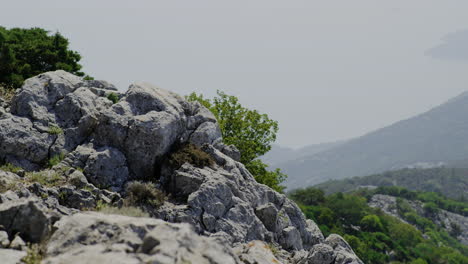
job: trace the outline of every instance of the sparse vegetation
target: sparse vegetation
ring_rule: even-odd
[[[140,208],[132,206],[127,206],[117,207],[105,205],[103,205],[96,211],[98,211],[105,214],[114,214],[127,216],[136,217],[149,217],[149,214],[141,210]]]
[[[174,168],[179,168],[186,162],[198,167],[202,168],[206,166],[212,166],[214,163],[214,161],[210,155],[205,152],[195,145],[191,144],[185,144],[178,147],[176,151],[172,152],[169,156],[169,164]]]
[[[17,173],[21,170],[22,170],[21,168],[13,165],[14,164],[8,163],[3,164],[5,165],[0,166],[0,170],[14,173],[16,174]]]
[[[116,93],[112,92],[107,95],[107,99],[108,99],[114,103],[114,104],[118,102],[119,101],[119,97]]]
[[[64,178],[58,173],[54,171],[50,170],[45,170],[47,171],[32,172],[28,172],[25,177],[25,181],[32,183],[36,182],[44,186],[52,187],[57,186],[58,186],[65,183],[66,182]]]
[[[30,244],[28,245],[27,254],[22,260],[24,264],[40,264],[45,254],[45,249],[39,244]]]
[[[63,133],[63,131],[59,126],[55,125],[50,125],[47,132],[52,135],[58,135]]]
[[[12,88],[8,88],[4,85],[1,85],[0,83],[0,98],[7,102],[7,103],[11,102],[12,99],[15,93],[15,90]]]
[[[158,207],[162,205],[167,198],[165,194],[160,190],[155,187],[154,184],[148,182],[144,183],[139,181],[134,181],[127,184],[126,191],[126,197],[124,200],[124,206],[145,206]]]
[[[61,153],[59,154],[54,155],[49,159],[48,163],[48,167],[51,168],[56,165],[60,163],[65,157],[65,154],[63,153]]]

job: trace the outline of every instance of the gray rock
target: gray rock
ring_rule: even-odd
[[[198,146],[202,146],[204,144],[211,144],[216,140],[220,138],[221,138],[221,131],[217,124],[212,122],[204,122],[192,133],[189,139],[190,142]]]
[[[282,230],[282,238],[280,242],[284,249],[291,250],[298,250],[303,249],[303,247],[300,233],[299,232],[294,226],[288,226],[288,227]]]
[[[11,242],[9,247],[12,249],[21,250],[25,250],[26,248],[26,244],[23,240],[19,235],[16,235],[14,239]]]
[[[316,244],[323,243],[324,241],[324,237],[321,231],[317,225],[316,223],[309,219],[306,220],[307,225],[307,229],[310,233],[312,236],[312,244]]]
[[[4,264],[19,264],[24,263],[20,260],[23,258],[27,255],[27,253],[23,251],[14,250],[10,249],[0,249],[1,263]]]
[[[170,224],[160,220],[145,218],[137,218],[113,215],[105,215],[97,213],[81,213],[62,218],[56,225],[57,231],[53,234],[47,247],[48,258],[43,263],[60,263],[65,260],[69,263],[83,263],[84,259],[95,263],[95,260],[100,260],[106,263],[181,263],[185,260],[194,263],[208,264],[223,263],[229,264],[241,263],[229,247],[221,245],[208,238],[197,236],[188,224]]]
[[[0,231],[0,248],[7,248],[10,243],[9,236],[8,238],[8,233],[4,231]]]
[[[325,244],[317,244],[312,247],[312,248],[309,253],[308,259],[309,263],[320,264],[330,264],[334,262],[336,256],[335,255],[334,249],[330,246]]]
[[[270,246],[261,241],[252,241],[246,244],[243,244],[235,249],[236,253],[240,259],[243,263],[268,264],[281,264],[282,262],[276,258],[271,250]]]
[[[276,226],[278,214],[278,211],[273,203],[267,203],[267,204],[260,206],[256,208],[255,213],[260,220],[265,226],[269,231],[276,232],[277,226]]]
[[[190,131],[196,131],[204,122],[215,122],[214,116],[204,108],[195,103],[186,102],[182,97],[170,92],[145,83],[132,84],[120,101],[102,114],[95,136],[96,143],[117,148],[126,156],[131,175],[137,178],[147,177],[155,175],[155,164],[161,160],[175,142],[187,142]],[[202,131],[210,132],[206,125]],[[210,127],[214,129],[218,127]]]
[[[326,238],[324,243],[332,247],[335,252],[336,256],[335,263],[338,264],[363,264],[363,262],[357,257],[352,249],[346,241],[340,236],[336,234],[331,234]]]
[[[8,201],[0,204],[0,225],[4,226],[9,235],[12,236],[18,233],[25,239],[30,242],[36,243],[41,241],[49,235],[51,231],[51,219],[46,213],[47,207],[40,205],[38,201],[31,199],[20,199],[15,201]]]
[[[82,79],[64,71],[60,70],[53,72],[48,72],[26,80],[21,88],[16,93],[12,100],[11,107],[11,113],[18,116],[26,117],[34,121],[38,121],[42,123],[42,125],[47,126],[51,123],[55,123],[54,115],[48,110],[52,109],[59,100],[64,98],[67,94],[72,92],[82,84]]]
[[[0,158],[7,159],[13,163],[25,163],[24,160],[37,164],[45,162],[48,158],[48,153],[49,147],[53,144],[54,138],[53,136],[47,133],[42,133],[35,129],[32,122],[29,119],[15,116],[9,118],[0,120]]]
[[[78,170],[75,170],[74,172],[69,175],[68,180],[70,183],[78,188],[82,188],[88,185],[88,182],[84,174]]]

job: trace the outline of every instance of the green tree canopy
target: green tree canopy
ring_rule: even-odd
[[[81,57],[79,53],[75,51],[69,50],[69,41],[59,33],[51,34],[46,30],[39,28],[24,29],[18,28],[7,29],[0,26],[0,83],[6,86],[15,88],[21,86],[25,79],[39,74],[44,72],[62,69],[82,77],[84,73],[80,71],[82,67],[79,63]]]
[[[201,94],[193,93],[186,97],[190,101],[197,101],[209,109],[216,117],[222,133],[224,143],[236,146],[241,154],[241,161],[254,176],[257,181],[267,185],[278,191],[282,192],[285,189],[280,184],[288,177],[278,169],[271,171],[267,170],[267,165],[257,158],[266,153],[271,149],[271,145],[276,139],[276,134],[278,131],[278,122],[269,118],[267,114],[262,114],[257,111],[246,108],[241,105],[237,97],[225,94],[224,92],[218,91],[216,96],[212,100],[204,98]]]

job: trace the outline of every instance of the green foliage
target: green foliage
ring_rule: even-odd
[[[198,101],[212,112],[217,119],[221,130],[224,142],[229,145],[233,145],[237,147],[241,153],[241,162],[246,164],[266,153],[271,149],[271,145],[276,139],[276,134],[278,131],[278,123],[270,118],[265,114],[261,114],[256,110],[251,110],[244,107],[240,104],[237,97],[228,95],[218,90],[217,96],[211,100],[203,98],[203,96],[195,93],[190,94],[187,98],[190,101]]]
[[[55,125],[50,125],[47,132],[52,135],[58,135],[63,133],[63,131],[59,126]]]
[[[126,191],[126,197],[124,201],[124,206],[149,206],[157,208],[162,205],[167,198],[165,194],[154,186],[154,184],[148,182],[144,183],[139,181],[134,181],[127,184]]]
[[[326,194],[330,194],[338,192],[346,192],[355,190],[361,186],[373,186],[390,188],[395,185],[397,189],[402,187],[412,191],[431,192],[435,192],[456,200],[462,201],[468,197],[468,177],[465,176],[468,174],[468,168],[444,168],[416,169],[406,169],[384,172],[384,173],[361,177],[354,177],[341,180],[333,180],[317,185],[316,187],[324,190]]]
[[[307,217],[315,221],[326,236],[332,233],[338,233],[344,237],[364,263],[416,263],[420,264],[429,263],[468,263],[468,247],[463,245],[443,230],[438,228],[428,219],[417,214],[406,200],[397,197],[397,209],[400,214],[405,214],[405,219],[424,231],[424,237],[422,232],[413,226],[405,223],[374,208],[368,207],[366,199],[380,190],[368,191],[360,191],[349,193],[338,193],[322,197],[321,192],[313,188],[292,191],[288,196],[294,199]],[[440,201],[442,196],[434,196],[434,194],[422,195],[416,195],[406,190],[392,188],[384,191],[395,193],[409,197]],[[392,256],[387,255],[392,251]]]
[[[78,52],[69,50],[69,41],[59,33],[51,34],[46,30],[39,28],[24,29],[18,28],[7,29],[0,26],[0,82],[13,87],[20,87],[25,79],[47,71],[52,71],[61,69],[80,76],[85,75],[80,71],[82,67],[78,62],[82,59]]]
[[[257,182],[264,184],[281,193],[284,191],[285,187],[280,184],[287,178],[287,175],[283,173],[278,168],[272,171],[267,170],[268,165],[264,164],[261,160],[257,159],[246,164],[246,168],[251,172]]]
[[[307,205],[317,205],[323,203],[325,200],[325,195],[323,191],[323,190],[317,188],[311,187],[308,188],[295,190],[288,195],[294,200]]]
[[[114,103],[114,104],[118,102],[119,101],[119,97],[116,93],[112,92],[107,95],[107,99],[108,99]]]
[[[241,105],[237,97],[226,94],[217,90],[217,96],[211,100],[195,93],[190,94],[186,99],[190,101],[198,101],[215,115],[221,130],[224,143],[228,145],[234,145],[241,153],[241,161],[254,176],[258,182],[269,186],[277,191],[281,192],[285,189],[281,184],[288,176],[277,169],[271,171],[267,170],[268,166],[258,158],[266,153],[271,149],[271,145],[276,139],[276,134],[278,131],[278,123],[268,117],[268,115],[259,113],[257,110],[251,110],[246,108]]]
[[[173,168],[177,169],[181,167],[186,162],[198,167],[202,168],[206,166],[210,166],[214,165],[214,161],[212,157],[208,154],[195,145],[193,144],[184,144],[175,148],[177,149],[169,155],[169,163]]]
[[[384,230],[384,229],[379,217],[376,215],[365,215],[360,222],[360,226],[364,229],[363,230],[370,232],[380,232]]]
[[[429,215],[434,215],[438,213],[439,211],[439,209],[437,205],[433,202],[427,202],[429,203],[425,203],[423,208],[425,212]]]

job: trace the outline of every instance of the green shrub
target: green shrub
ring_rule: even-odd
[[[50,125],[47,132],[52,135],[58,135],[63,133],[63,131],[59,126],[55,125]]]
[[[214,165],[214,161],[212,157],[208,154],[195,145],[193,144],[183,144],[177,148],[174,152],[169,155],[169,162],[170,166],[176,169],[180,168],[186,162],[198,167],[202,168],[206,166],[210,166]]]
[[[119,101],[119,97],[116,93],[112,92],[107,95],[107,99],[108,99],[114,103],[114,104],[118,102]]]
[[[144,183],[139,181],[135,181],[127,184],[126,191],[126,197],[123,203],[127,206],[147,206],[158,207],[162,205],[167,198],[165,194],[154,186],[154,184],[150,183]]]
[[[48,167],[51,168],[56,165],[60,163],[65,157],[65,154],[63,153],[59,153],[61,154],[57,154],[51,157],[48,162]]]

